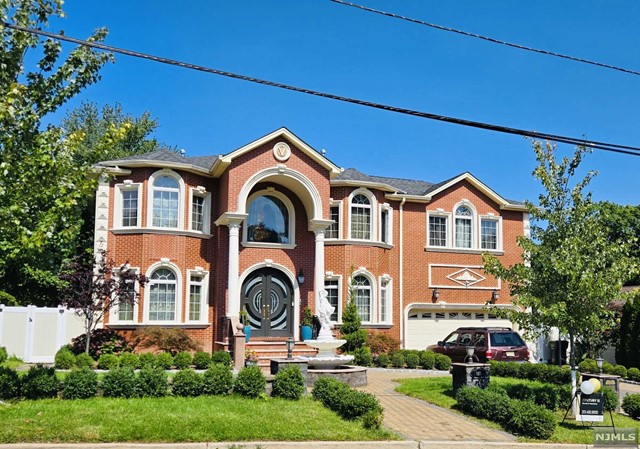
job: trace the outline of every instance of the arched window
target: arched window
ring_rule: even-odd
[[[356,294],[355,299],[355,303],[358,310],[358,314],[362,322],[370,322],[372,314],[372,300],[371,283],[369,279],[362,275],[358,275],[353,278],[353,286]]]
[[[177,281],[176,274],[172,270],[165,268],[159,268],[151,274],[149,284],[149,308],[148,313],[149,321],[176,321],[177,290]]]
[[[291,243],[289,210],[283,201],[275,196],[271,195],[262,195],[255,198],[250,204],[248,209],[247,228],[247,242],[272,243],[279,243],[286,244]]]
[[[459,248],[472,248],[472,224],[473,212],[468,206],[462,205],[455,209],[455,246]]]
[[[157,177],[153,181],[153,205],[152,226],[157,227],[174,228],[178,228],[179,218],[179,203],[180,187],[179,183],[174,177],[167,175],[162,175]]]
[[[355,194],[351,201],[351,238],[358,239],[370,240],[372,233],[372,227],[371,212],[372,208],[370,199],[364,194]]]

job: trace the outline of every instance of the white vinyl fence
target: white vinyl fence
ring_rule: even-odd
[[[71,339],[84,333],[84,321],[72,311],[63,307],[49,308],[32,306],[20,307],[11,307],[0,304],[0,345],[5,347],[9,355],[14,355],[28,363],[53,363],[55,354],[61,346],[70,343]]]

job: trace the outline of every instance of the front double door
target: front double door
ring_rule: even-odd
[[[248,314],[249,324],[252,329],[252,337],[280,337],[290,335],[291,330],[292,306],[292,289],[288,280],[281,271],[270,268],[265,268],[256,271],[244,282],[242,291],[243,297],[243,306]]]

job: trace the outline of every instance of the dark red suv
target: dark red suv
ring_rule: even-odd
[[[468,346],[474,348],[473,361],[484,362],[491,360],[524,362],[529,360],[529,351],[521,336],[510,328],[502,327],[462,327],[448,335],[443,341],[439,341],[436,345],[430,345],[426,349],[449,356],[453,362],[466,362]]]

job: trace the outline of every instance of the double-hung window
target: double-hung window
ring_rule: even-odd
[[[379,323],[387,323],[391,321],[391,282],[389,276],[383,276],[380,283],[379,313]]]
[[[132,228],[140,226],[141,209],[140,192],[140,184],[135,184],[128,180],[121,184],[116,184],[115,189],[116,200],[115,203],[114,228]]]
[[[353,283],[352,288],[355,289],[355,302],[358,312],[358,314],[362,322],[371,322],[372,310],[372,299],[371,282],[367,277],[360,275],[354,277],[352,281]]]
[[[498,250],[498,220],[494,219],[488,219],[482,218],[481,220],[480,237],[481,249],[494,250]]]
[[[447,216],[429,215],[429,239],[428,246],[437,247],[447,247]]]
[[[392,210],[390,206],[386,203],[381,206],[380,215],[380,241],[384,243],[391,244],[392,242]]]
[[[191,207],[189,219],[189,226],[190,230],[207,234],[209,232],[210,210],[210,193],[207,193],[204,187],[199,187],[196,189],[191,189]]]
[[[329,319],[333,322],[339,322],[339,308],[340,300],[339,279],[325,279],[325,289],[327,292],[327,299],[330,304],[334,307],[334,311]]]
[[[330,218],[333,222],[325,231],[325,238],[330,239],[336,239],[340,238],[340,223],[341,219],[340,212],[340,207],[339,203],[332,203],[330,207]]]
[[[369,198],[362,194],[356,194],[351,201],[351,238],[367,240],[371,239],[372,226],[371,215],[371,202]]]
[[[173,228],[178,228],[179,218],[179,203],[180,187],[178,182],[174,177],[166,175],[157,176],[153,181],[153,203],[152,226],[156,227]]]
[[[188,315],[188,321],[197,322],[206,320],[206,307],[205,309],[207,291],[206,284],[206,275],[201,271],[199,272],[191,272],[189,276],[189,292]]]

